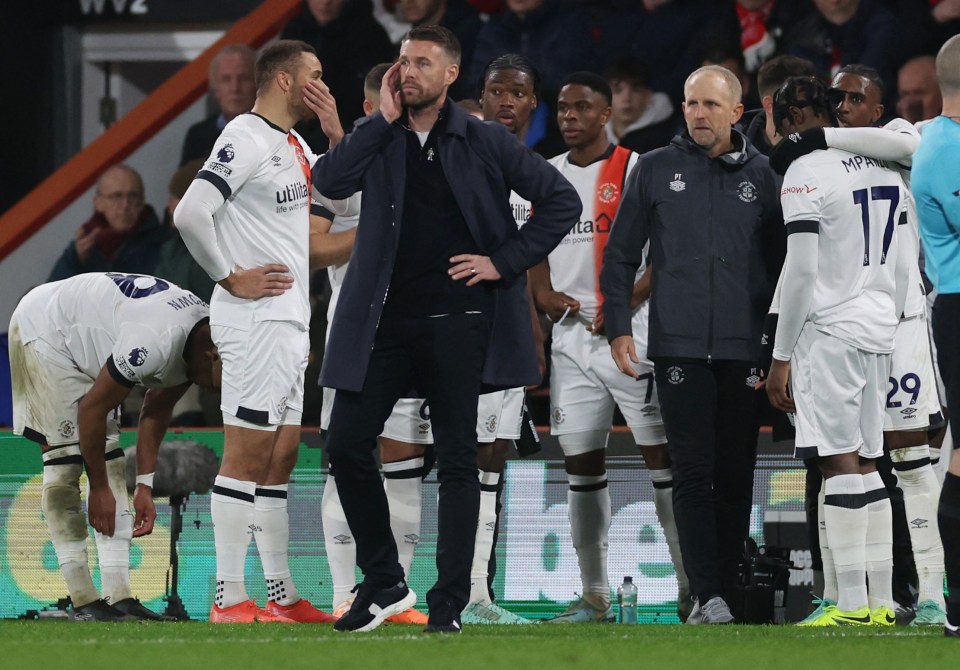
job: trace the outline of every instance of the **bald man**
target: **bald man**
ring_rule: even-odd
[[[157,261],[159,248],[167,236],[152,208],[145,203],[143,183],[139,174],[128,165],[118,164],[108,168],[98,180],[93,201],[95,213],[77,231],[52,270],[49,281],[65,279],[81,273],[108,271],[145,274],[152,273]]]

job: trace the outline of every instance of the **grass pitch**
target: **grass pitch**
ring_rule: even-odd
[[[60,667],[103,668],[107,662],[121,662],[125,668],[176,670],[180,669],[283,670],[299,668],[398,670],[406,668],[482,669],[491,670],[578,668],[597,670],[620,668],[775,670],[833,668],[844,670],[907,667],[943,668],[960,660],[960,640],[943,638],[942,629],[877,628],[803,629],[787,626],[751,626],[607,625],[468,626],[460,636],[426,636],[419,627],[388,625],[366,634],[338,633],[328,626],[266,624],[244,625],[215,625],[206,623],[82,624],[48,621],[0,621],[0,667]]]

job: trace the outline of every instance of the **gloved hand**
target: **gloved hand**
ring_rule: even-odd
[[[770,166],[779,175],[784,175],[792,162],[801,157],[816,150],[828,149],[823,128],[812,128],[799,133],[792,133],[787,137],[783,139],[773,148],[769,157]]]

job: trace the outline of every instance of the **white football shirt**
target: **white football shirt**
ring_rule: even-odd
[[[33,342],[39,353],[74,367],[95,380],[105,363],[116,381],[129,386],[141,384],[149,388],[168,388],[187,382],[187,365],[183,355],[188,335],[199,322],[209,315],[209,308],[200,298],[170,282],[150,276],[119,273],[88,273],[37,287],[24,297],[17,309],[23,344]]]
[[[549,160],[575,188],[583,205],[582,218],[548,256],[552,286],[555,291],[565,293],[581,303],[580,314],[590,321],[599,313],[602,302],[599,279],[604,249],[622,193],[626,177],[639,159],[638,155],[618,146],[615,152],[606,159],[596,161],[583,168],[570,162],[568,152]],[[644,268],[640,267],[637,277],[642,275]]]
[[[818,247],[818,273],[807,321],[811,322],[820,330],[865,351],[887,354],[893,350],[895,329],[900,318],[895,313],[895,257],[898,247],[898,223],[906,217],[907,199],[906,187],[898,174],[879,161],[836,149],[828,149],[806,155],[793,163],[785,175],[781,193],[784,221],[788,227],[799,222],[815,222],[819,224]]]
[[[248,268],[272,264],[285,264],[294,280],[293,287],[279,296],[252,300],[235,297],[219,286],[215,287],[211,302],[211,323],[247,329],[250,321],[283,320],[296,322],[305,330],[309,323],[309,218],[312,190],[310,170],[317,157],[295,131],[286,132],[257,114],[248,113],[237,116],[223,130],[198,177],[213,183],[227,200],[214,216],[218,244],[231,265]],[[326,200],[313,193],[322,203]]]

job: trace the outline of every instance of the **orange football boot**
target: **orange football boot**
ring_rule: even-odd
[[[273,601],[268,601],[266,608],[267,612],[272,614],[291,623],[334,623],[338,618],[315,607],[308,600],[302,598],[292,605],[287,606],[281,605]]]
[[[411,608],[400,613],[387,618],[385,621],[396,624],[403,624],[426,625],[428,621],[428,616],[413,608]]]

